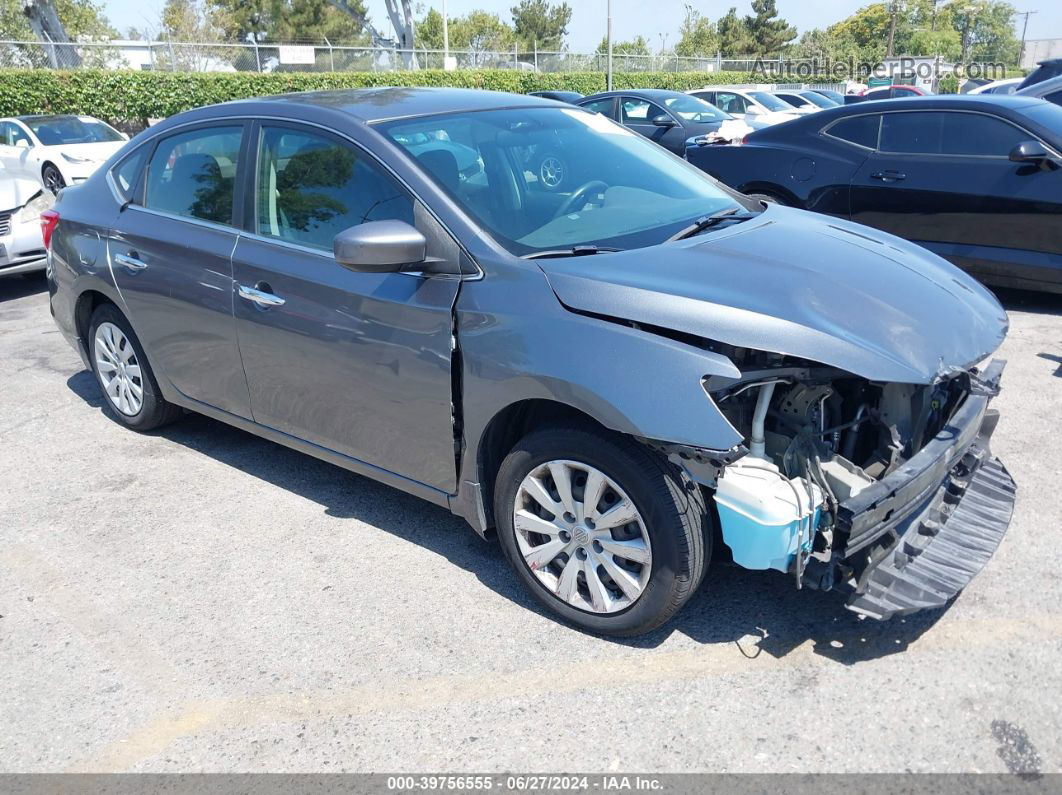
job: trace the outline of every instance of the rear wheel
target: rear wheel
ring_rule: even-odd
[[[626,437],[590,427],[567,427],[537,431],[524,438],[504,460],[498,474],[495,492],[495,511],[502,547],[518,575],[538,601],[556,615],[582,629],[601,634],[627,636],[645,633],[665,623],[688,599],[702,580],[709,552],[705,500],[698,486],[665,458]]]
[[[164,399],[142,348],[127,320],[113,304],[104,304],[97,308],[90,319],[88,343],[93,372],[103,394],[105,409],[110,416],[121,424],[138,431],[148,431],[173,421],[181,416],[182,410]]]
[[[50,163],[46,163],[42,170],[42,181],[45,187],[53,194],[57,194],[59,190],[66,186],[65,180],[57,167]]]

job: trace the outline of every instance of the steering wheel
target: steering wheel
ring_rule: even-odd
[[[554,214],[553,218],[559,218],[581,208],[586,204],[590,194],[595,191],[599,191],[607,190],[609,186],[601,180],[596,179],[587,182],[578,187]]]

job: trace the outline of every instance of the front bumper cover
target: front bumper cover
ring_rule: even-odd
[[[987,408],[993,390],[972,392],[957,409],[949,422],[925,447],[895,471],[839,506],[837,526],[845,541],[842,556],[854,572],[850,585],[854,589],[847,608],[867,616],[880,619],[946,605],[982,569],[998,546],[1009,525],[1017,487],[1001,463],[990,454],[989,442],[998,420],[998,413]],[[997,388],[1005,362],[995,359],[978,378],[980,384]]]

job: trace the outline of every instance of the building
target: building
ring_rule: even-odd
[[[1020,66],[1025,69],[1032,69],[1041,61],[1056,58],[1062,58],[1062,38],[1042,39],[1026,40]]]

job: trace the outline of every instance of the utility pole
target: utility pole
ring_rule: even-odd
[[[611,12],[612,4],[611,0],[607,0],[607,65],[606,90],[610,91],[613,90],[613,53],[612,30],[612,16]]]
[[[894,48],[895,36],[899,3],[895,0],[889,4],[890,24],[886,58],[892,58],[894,55]]]
[[[1023,30],[1017,65],[1020,69],[1021,68],[1025,50],[1026,38],[1029,16],[1039,12],[1034,10],[1035,11],[1018,12],[1016,16],[1024,16]]]
[[[444,49],[444,69],[448,63],[449,55],[448,21],[446,0],[443,0],[442,6]]]

